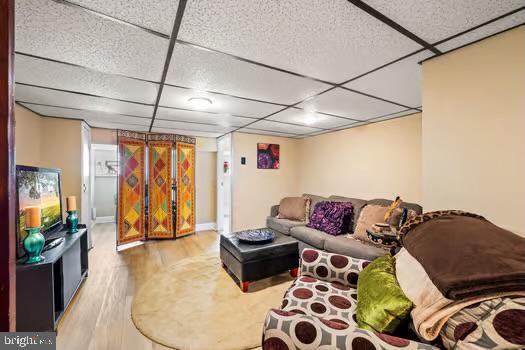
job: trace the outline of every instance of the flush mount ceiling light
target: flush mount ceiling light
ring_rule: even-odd
[[[208,98],[204,97],[192,97],[187,100],[194,106],[194,107],[202,109],[208,107],[213,104],[212,100]]]
[[[307,125],[311,125],[317,123],[319,119],[317,115],[312,113],[308,113],[303,119],[303,122]]]

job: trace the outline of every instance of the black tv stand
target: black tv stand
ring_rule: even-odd
[[[43,251],[47,251],[57,247],[61,245],[65,240],[65,237],[58,237],[46,242],[45,247],[44,245]]]
[[[56,237],[64,236],[63,243],[42,253],[44,258],[41,262],[28,265],[24,264],[25,258],[18,260],[16,268],[16,306],[17,314],[16,331],[55,331],[58,323],[81,284],[88,275],[88,248],[87,229],[81,227],[76,234],[66,234],[65,230],[58,232]]]

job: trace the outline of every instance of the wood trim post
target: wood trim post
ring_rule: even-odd
[[[14,151],[15,147],[14,116],[14,0],[0,0],[0,224],[0,332],[15,331],[15,262],[15,169],[15,158]]]

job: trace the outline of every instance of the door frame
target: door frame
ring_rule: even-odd
[[[15,331],[16,307],[16,277],[15,242],[16,238],[15,223],[15,131],[14,104],[14,0],[0,0],[0,175],[3,180],[0,183],[0,220],[1,224],[0,229],[0,332]]]
[[[222,232],[224,225],[223,221],[224,219],[224,213],[222,209],[223,200],[223,196],[226,195],[230,197],[229,214],[229,225],[230,231],[232,230],[233,220],[233,166],[234,162],[233,151],[233,139],[232,134],[227,134],[217,139],[217,196],[216,201],[217,231]],[[229,138],[230,150],[230,160],[229,169],[230,173],[229,180],[230,184],[229,188],[230,188],[229,194],[224,194],[222,187],[221,182],[223,175],[223,165],[224,159],[222,155],[222,151],[219,144],[224,139]]]

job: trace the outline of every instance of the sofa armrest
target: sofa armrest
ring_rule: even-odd
[[[277,217],[279,212],[279,205],[273,205],[272,207],[271,205],[270,216],[273,217]]]
[[[338,282],[356,289],[359,272],[369,263],[369,261],[331,253],[314,249],[303,249],[301,256],[301,275],[313,277],[320,280],[331,282]]]
[[[358,328],[354,326],[312,316],[272,309],[267,314],[263,329],[262,350],[274,350],[287,349],[291,350],[308,349],[316,349],[320,348],[327,349],[389,349],[405,348],[422,350],[433,349],[439,349],[430,345],[417,342],[384,334],[379,334]]]

